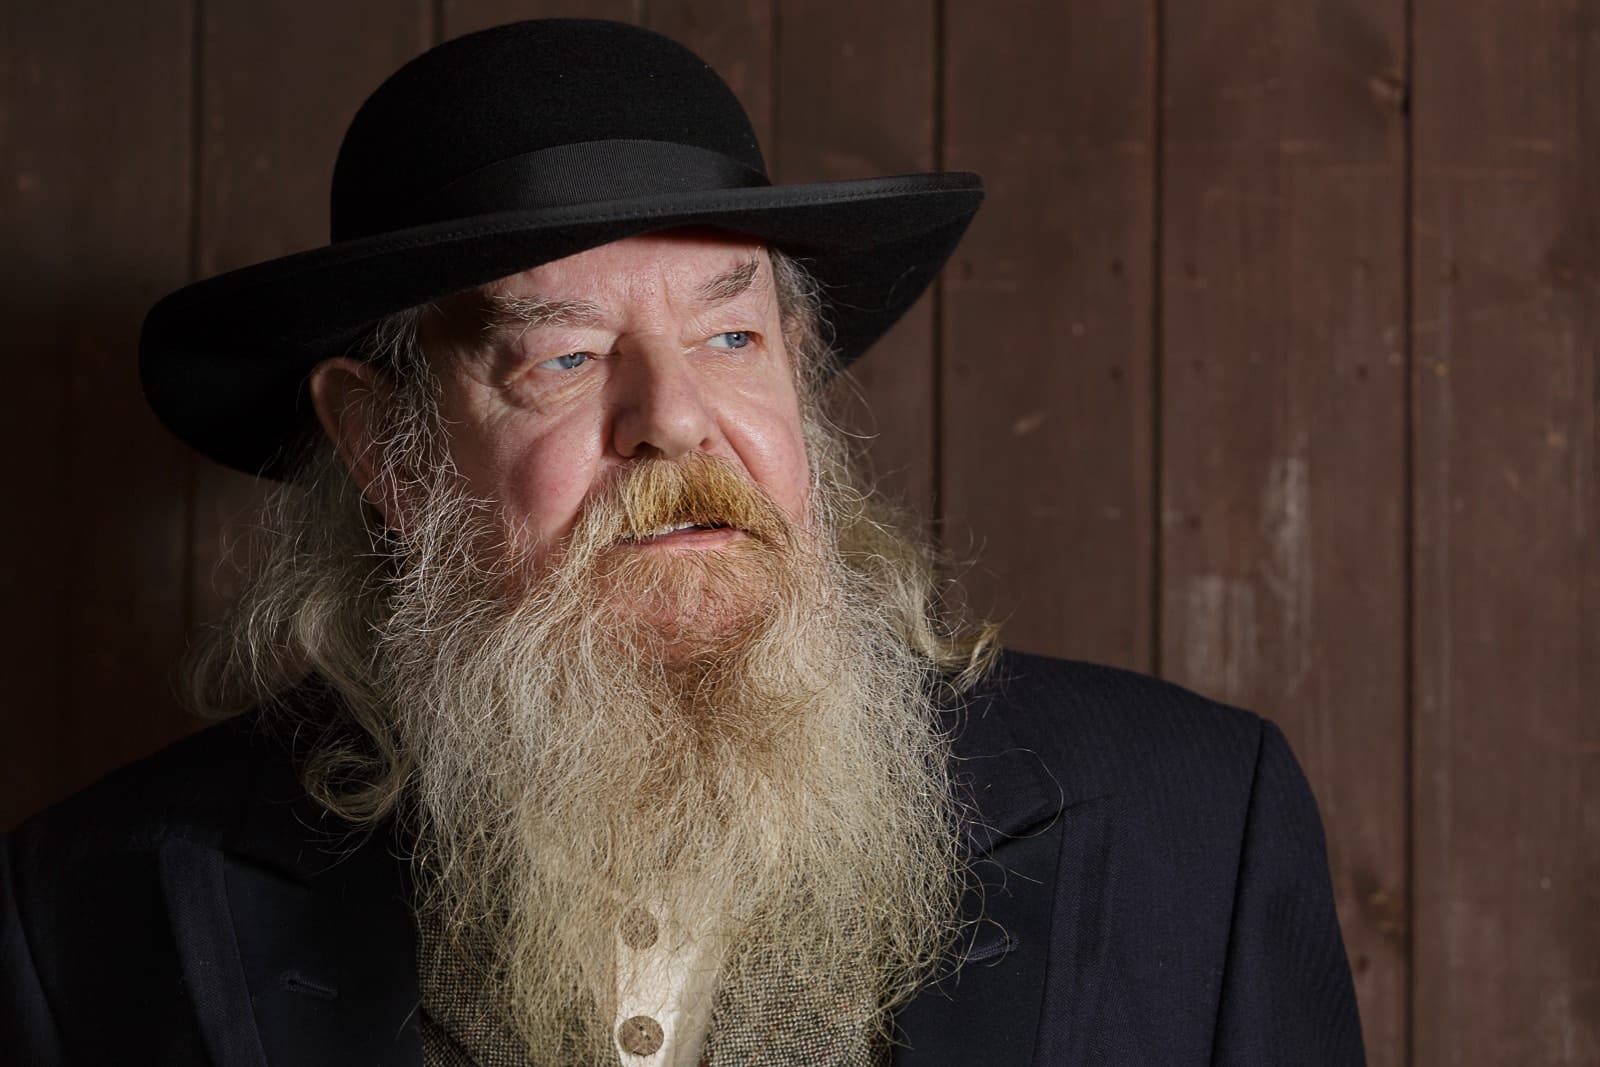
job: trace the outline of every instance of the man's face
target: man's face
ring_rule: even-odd
[[[423,326],[423,343],[437,358],[441,403],[452,455],[470,494],[496,504],[509,534],[539,562],[570,532],[584,504],[624,466],[642,459],[678,460],[696,452],[726,462],[760,488],[798,525],[806,520],[809,477],[795,377],[784,340],[770,262],[762,247],[741,239],[682,231],[628,238],[500,280],[482,290],[447,301]],[[737,530],[690,528],[626,543],[620,551],[654,554],[716,551],[745,536]]]

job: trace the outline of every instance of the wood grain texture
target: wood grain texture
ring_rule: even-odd
[[[137,332],[149,302],[186,279],[189,257],[192,9],[186,0],[113,7],[71,0],[47,5],[8,4],[0,12],[0,239],[10,396],[0,432],[9,461],[0,590],[5,602],[3,644],[8,685],[0,759],[0,829],[183,732],[184,725],[169,696],[168,679],[184,630],[185,472],[182,448],[161,429],[143,404],[136,363]]]
[[[327,243],[330,181],[338,146],[355,111],[384,78],[433,41],[431,4],[423,0],[368,0],[330,5],[312,0],[276,0],[271,5],[244,0],[210,0],[202,19],[198,269],[202,277]],[[191,613],[196,625],[215,620],[237,591],[241,538],[259,507],[264,484],[195,457]]]
[[[749,116],[759,144],[768,152],[773,142],[774,54],[775,0],[644,0],[641,24],[684,44],[702,58],[729,84]]]
[[[779,37],[776,64],[777,134],[768,162],[783,182],[829,181],[925,171],[936,169],[937,4],[930,0],[887,0],[869,5],[836,5],[787,0],[779,5]],[[844,428],[864,441],[869,464],[881,489],[926,523],[934,519],[936,359],[934,297],[930,292],[837,384],[837,399]]]
[[[1416,7],[1415,255],[1416,447],[1416,887],[1415,1060],[1418,1067],[1487,1067],[1492,1064],[1586,1065],[1600,1062],[1600,555],[1600,498],[1596,494],[1600,373],[1600,12],[1587,3],[1506,6],[1486,0],[1418,0]]]
[[[1162,304],[1162,674],[1210,695],[1258,710],[1282,725],[1310,778],[1322,809],[1343,930],[1357,982],[1371,1063],[1399,1066],[1405,1057],[1406,847],[1405,518],[1404,115],[1400,103],[1405,51],[1404,7],[1398,0],[1214,0],[1206,5],[1166,4]]]
[[[973,606],[1005,621],[1008,645],[1144,669],[1151,666],[1151,278],[1155,41],[1152,5],[1121,0],[1007,0],[990,4],[948,4],[945,29],[945,167],[981,172],[989,189],[986,204],[944,278],[941,441],[943,517],[951,550],[982,559],[967,579]]]
[[[532,18],[573,17],[604,18],[636,23],[641,22],[648,0],[440,0],[441,36],[447,38],[509,22]]]

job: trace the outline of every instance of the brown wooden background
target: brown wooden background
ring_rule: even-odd
[[[1600,398],[1600,3],[1583,0],[551,0],[57,0],[0,2],[0,261],[7,396],[3,406],[6,714],[0,740],[0,827],[190,728],[169,698],[171,666],[192,626],[216,614],[229,581],[217,562],[254,489],[167,440],[140,403],[132,358],[138,322],[148,303],[179,282],[323,241],[327,174],[342,126],[380,77],[433,41],[518,16],[578,12],[640,21],[678,36],[713,61],[746,100],[778,176],[799,181],[945,167],[982,171],[991,198],[941,286],[859,369],[885,482],[937,521],[958,553],[983,559],[967,576],[975,603],[1005,619],[1013,646],[1148,669],[1271,715],[1287,730],[1318,792],[1374,1065],[1600,1064],[1600,509],[1596,463]]]

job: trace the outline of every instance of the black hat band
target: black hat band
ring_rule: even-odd
[[[540,209],[685,192],[770,186],[766,175],[720,153],[691,145],[653,140],[607,139],[561,145],[513,156],[481,168],[455,180],[413,206],[408,217],[397,225],[416,225],[497,212]],[[336,241],[358,235],[334,233]]]

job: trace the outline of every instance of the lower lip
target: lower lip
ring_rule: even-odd
[[[716,547],[730,542],[742,536],[742,531],[729,527],[707,529],[689,528],[640,540],[623,542],[623,547],[640,549],[663,548],[703,549]]]

